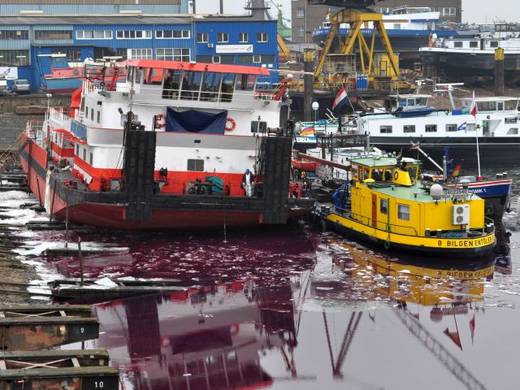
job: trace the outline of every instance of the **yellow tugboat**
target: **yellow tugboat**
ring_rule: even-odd
[[[387,156],[375,157],[354,158],[350,161],[351,167],[352,179],[337,190],[333,196],[334,207],[328,210],[322,206],[321,212],[327,223],[338,230],[361,236],[382,244],[387,249],[392,247],[424,252],[435,255],[478,256],[491,252],[495,245],[494,224],[485,218],[484,200],[464,189],[456,191],[447,191],[440,184],[423,183],[420,179],[420,160]]]

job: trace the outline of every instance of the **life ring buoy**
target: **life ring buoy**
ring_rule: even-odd
[[[229,131],[233,131],[236,127],[236,121],[232,118],[228,117],[226,123],[226,125],[225,130],[231,132]]]

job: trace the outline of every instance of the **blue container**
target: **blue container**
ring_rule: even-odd
[[[367,90],[368,88],[368,76],[364,75],[358,75],[356,79],[356,89],[359,90]]]

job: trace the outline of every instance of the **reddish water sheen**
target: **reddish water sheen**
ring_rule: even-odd
[[[159,235],[101,235],[103,241],[130,246],[127,254],[114,256],[118,264],[109,264],[104,257],[88,257],[88,272],[93,275],[111,273],[144,277],[177,278],[192,286],[183,292],[113,301],[97,305],[95,309],[101,324],[101,336],[96,345],[109,349],[112,364],[121,369],[122,387],[126,389],[254,389],[258,388],[297,389],[517,389],[520,379],[516,357],[520,349],[519,320],[520,271],[517,266],[519,235],[513,235],[512,267],[496,267],[491,263],[459,264],[420,259],[389,259],[330,234],[320,235],[295,230],[274,232],[230,232],[226,244],[221,236]],[[73,262],[60,260],[59,265],[73,275],[77,272]]]

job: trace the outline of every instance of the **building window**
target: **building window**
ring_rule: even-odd
[[[217,34],[217,41],[220,43],[225,43],[229,42],[229,34],[224,32],[222,32]]]
[[[189,39],[191,35],[189,30],[157,30],[156,33],[156,38],[159,39]]]
[[[68,30],[36,30],[35,33],[35,40],[72,40],[72,31]]]
[[[254,55],[252,59],[252,62],[257,64],[262,62],[262,59],[260,55]]]
[[[383,214],[388,214],[388,200],[386,199],[380,199],[380,213]]]
[[[152,31],[150,30],[118,30],[116,33],[116,38],[119,39],[151,39],[152,37]]]
[[[297,35],[300,37],[304,37],[305,35],[305,28],[303,26],[299,26],[301,27],[298,27],[297,31]]]
[[[257,33],[257,42],[261,43],[265,43],[268,42],[268,34],[265,32],[261,32]]]
[[[456,132],[458,127],[457,124],[446,124],[446,132]]]
[[[220,64],[221,62],[221,57],[219,56],[212,56],[212,63],[216,64]]]
[[[456,8],[454,7],[450,7],[449,10],[449,16],[456,16]]]
[[[435,124],[429,124],[431,125],[426,125],[425,128],[425,132],[430,133],[437,132],[437,125]]]
[[[0,50],[0,65],[9,66],[25,66],[30,64],[29,50]]]
[[[297,8],[296,17],[300,19],[306,18],[305,17],[305,8],[303,7],[299,7]]]
[[[249,41],[249,37],[248,33],[244,32],[243,32],[239,34],[239,42],[242,43],[247,43]]]
[[[156,48],[156,59],[163,60],[183,61],[188,62],[191,60],[190,49],[178,48]]]
[[[153,50],[150,48],[137,48],[133,49],[128,49],[128,59],[153,59]]]
[[[398,204],[398,219],[405,221],[409,221],[410,219],[410,209],[408,205]]]
[[[76,39],[80,40],[95,39],[93,40],[106,39],[111,39],[113,38],[113,34],[111,30],[79,30],[77,31],[76,32]]]
[[[187,166],[187,170],[190,171],[204,171],[204,160],[200,159],[188,159]]]
[[[380,133],[383,134],[391,134],[392,132],[392,126],[387,125],[384,125],[380,126]]]
[[[0,30],[0,40],[27,40],[29,39],[29,35],[27,30]]]
[[[403,128],[403,132],[406,133],[415,133],[415,125],[404,125]]]
[[[197,43],[208,43],[209,41],[209,37],[208,33],[197,33]]]

